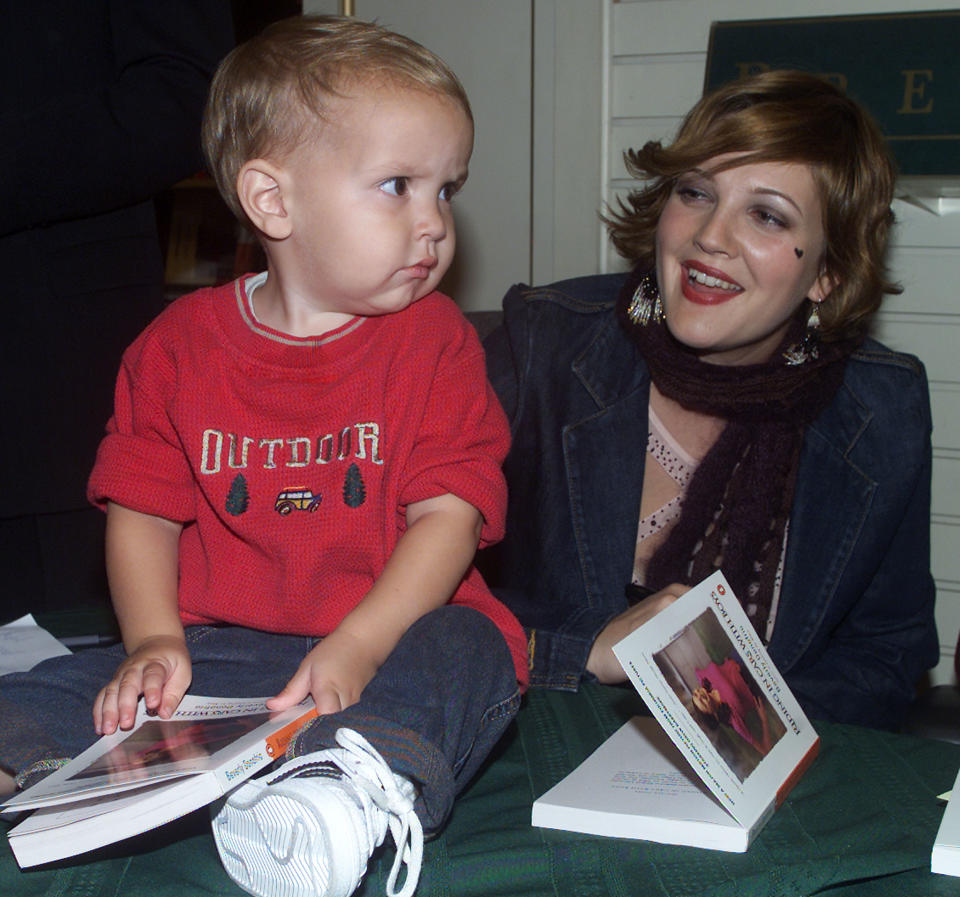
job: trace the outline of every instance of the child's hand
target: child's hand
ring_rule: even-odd
[[[281,692],[266,703],[271,710],[283,710],[300,702],[309,694],[313,699],[320,714],[335,713],[356,703],[365,687],[377,671],[378,665],[368,644],[342,629],[337,629],[311,650],[301,663],[297,671]]]
[[[163,719],[168,719],[176,709],[190,684],[192,673],[190,656],[183,638],[163,635],[147,639],[120,664],[111,680],[99,693],[94,703],[93,712],[95,729],[98,735],[112,734],[118,729],[130,729],[134,724],[139,696],[143,695],[147,709]]]

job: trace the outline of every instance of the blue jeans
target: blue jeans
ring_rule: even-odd
[[[517,712],[520,700],[512,660],[502,635],[485,616],[469,608],[447,605],[426,615],[409,628],[355,705],[339,713],[316,719],[298,733],[287,753],[291,757],[335,746],[334,733],[344,725],[361,733],[377,748],[393,771],[414,780],[420,790],[416,808],[426,831],[438,830],[449,814],[455,795],[468,783]],[[92,701],[125,656],[120,645],[48,659],[27,672],[0,677],[0,766],[16,772],[44,759],[76,756],[96,739],[92,724]],[[186,631],[193,667],[191,694],[228,697],[270,696],[280,691],[317,640],[307,637],[272,634],[234,627],[195,626]]]

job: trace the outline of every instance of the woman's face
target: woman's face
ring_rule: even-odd
[[[818,303],[828,296],[832,283],[820,270],[825,247],[820,197],[808,165],[774,162],[745,164],[720,171],[712,170],[732,157],[718,156],[677,179],[657,226],[657,274],[667,325],[676,339],[701,353],[702,360],[719,364],[748,364],[766,361],[780,342],[795,312],[807,297]]]

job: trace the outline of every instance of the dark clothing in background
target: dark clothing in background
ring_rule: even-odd
[[[162,264],[152,199],[158,192],[200,168],[199,124],[211,75],[234,41],[230,5],[226,0],[36,0],[5,3],[0,20],[0,265],[4,318],[0,334],[0,396],[0,558],[5,574],[0,593],[0,623],[23,613],[107,602],[103,562],[103,514],[87,506],[84,487],[112,406],[114,381],[122,352],[163,305]]]

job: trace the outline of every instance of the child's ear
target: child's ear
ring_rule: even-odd
[[[291,231],[291,222],[284,203],[284,194],[283,190],[284,178],[282,169],[272,162],[262,159],[255,159],[249,161],[242,166],[237,178],[237,189],[239,201],[248,217],[255,227],[267,237],[279,240],[288,237]]]

